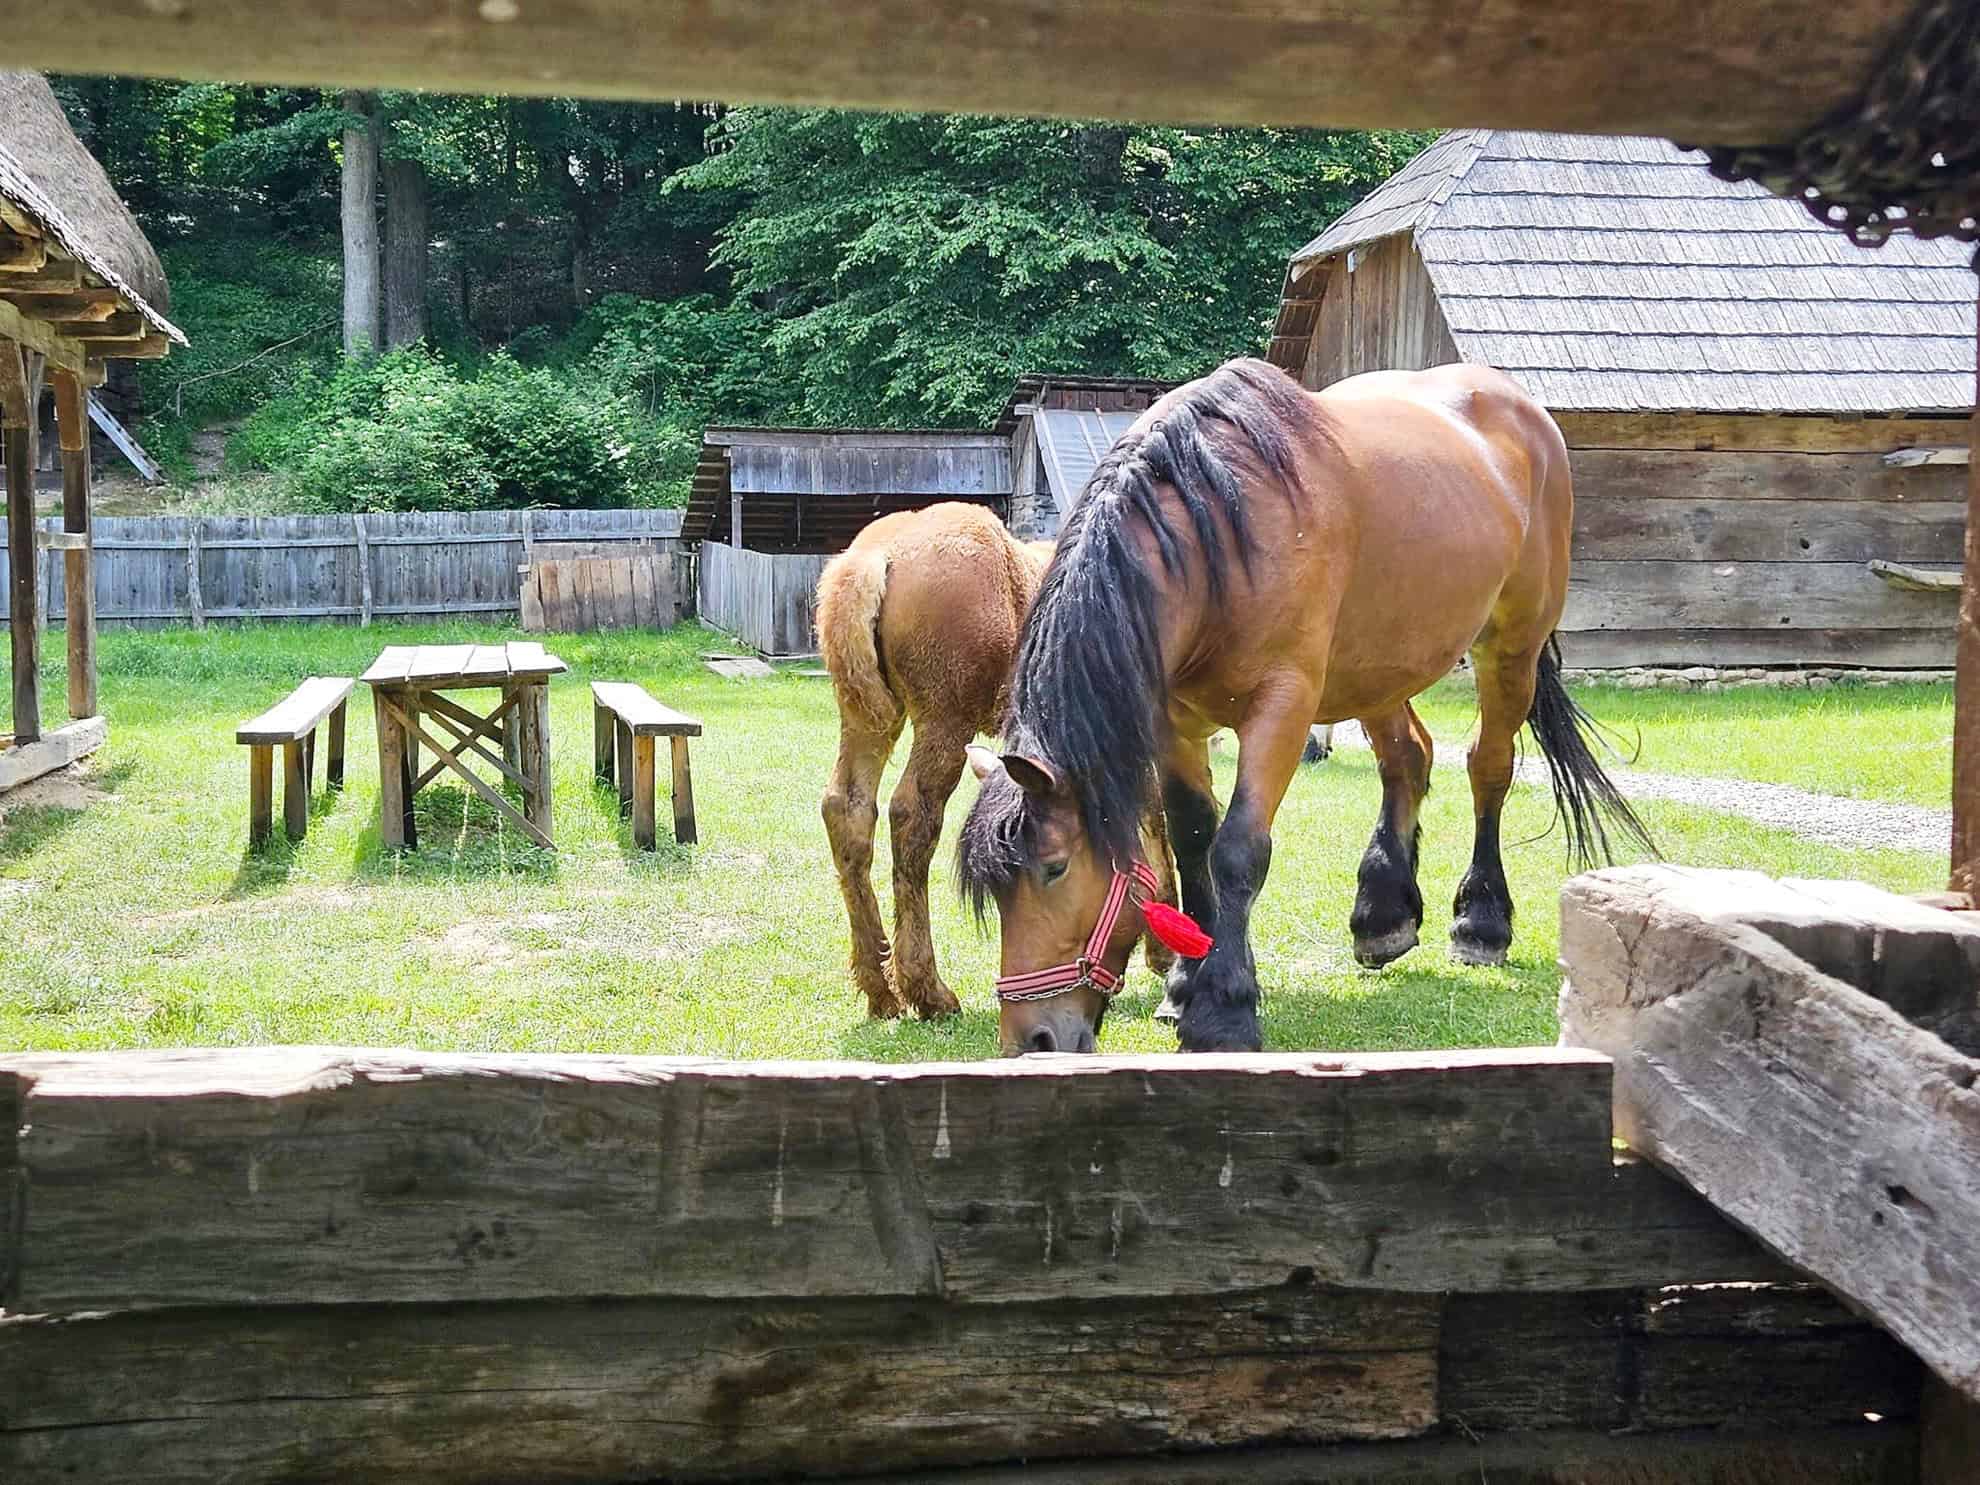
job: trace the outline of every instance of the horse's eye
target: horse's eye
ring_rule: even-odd
[[[1067,872],[1069,863],[1063,861],[1046,864],[1041,871],[1044,884],[1050,885],[1060,880]]]

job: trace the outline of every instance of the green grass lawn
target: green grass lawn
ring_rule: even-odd
[[[308,673],[357,674],[384,644],[511,638],[490,625],[360,629],[285,625],[195,632],[104,631],[102,690],[112,728],[87,809],[15,808],[0,828],[0,1047],[34,1049],[312,1042],[454,1048],[899,1059],[993,1055],[995,941],[979,938],[953,896],[946,848],[936,868],[937,948],[966,1013],[945,1025],[870,1023],[844,977],[846,930],[816,804],[835,749],[836,719],[828,682],[789,674],[747,683],[714,678],[696,659],[712,638],[699,629],[555,638],[573,673],[552,685],[556,854],[530,847],[460,788],[435,787],[419,798],[420,849],[396,858],[378,847],[375,752],[368,692],[353,696],[348,789],[319,801],[305,844],[245,854],[247,757],[232,730]],[[1253,920],[1272,1048],[1405,1048],[1551,1041],[1557,990],[1555,900],[1565,869],[1547,795],[1519,788],[1507,811],[1507,864],[1520,914],[1512,963],[1500,971],[1459,968],[1443,954],[1451,894],[1469,851],[1469,806],[1460,774],[1443,776],[1426,809],[1422,878],[1429,911],[1422,947],[1379,974],[1352,965],[1345,920],[1379,792],[1370,755],[1349,749],[1298,776],[1279,822],[1272,875]],[[1946,749],[1877,773],[1868,764],[1949,728],[1942,689],[1809,695],[1586,693],[1599,716],[1643,731],[1644,766],[1767,777],[1930,802],[1945,795]],[[707,725],[694,751],[701,846],[664,845],[651,856],[633,851],[611,795],[590,783],[589,679],[632,678]],[[1937,856],[1832,850],[1712,813],[1652,804],[1643,810],[1674,860],[1803,875],[1850,875],[1909,891],[1943,884]],[[1154,983],[1139,967],[1101,1039],[1105,1051],[1171,1049],[1173,1034],[1150,1023]],[[1439,688],[1425,708],[1438,736],[1462,736],[1471,704],[1460,688]],[[952,805],[951,830],[974,793],[967,779]],[[1229,789],[1229,752],[1219,754],[1220,788]],[[60,707],[59,670],[43,694]]]

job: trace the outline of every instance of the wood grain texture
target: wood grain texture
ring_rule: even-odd
[[[1965,512],[1963,503],[1951,501],[1819,500],[1740,498],[1643,499],[1610,497],[1579,489],[1575,499],[1573,561],[1632,560],[1864,563],[1874,559],[1930,563],[1958,563],[1963,547]]]
[[[1562,896],[1562,1039],[1615,1055],[1617,1131],[1631,1146],[1674,1171],[1766,1244],[1861,1308],[1967,1396],[1980,1396],[1980,1271],[1962,1259],[1980,1222],[1980,1064],[1889,1006],[1811,964],[1781,939],[1836,960],[1858,932],[1841,913],[1803,910],[1806,926],[1783,928],[1794,893],[1750,874],[1632,866],[1570,880]],[[1929,945],[1910,944],[1912,916],[1934,911],[1907,903],[1868,929],[1870,969],[1882,961],[1902,984],[1937,962]]]
[[[1969,462],[1967,488],[1968,516],[1963,553],[1963,591],[1959,598],[1956,625],[1957,673],[1955,687],[1953,762],[1953,836],[1949,883],[1955,890],[1980,891],[1980,461]],[[1980,450],[1980,405],[1968,426],[1970,446]]]
[[[4,465],[8,536],[12,730],[17,743],[32,743],[41,737],[38,670],[40,654],[39,558],[34,531],[34,428],[10,423],[0,430],[0,457]],[[0,341],[0,362],[10,358],[18,368],[21,353],[14,345]]]
[[[107,722],[99,716],[75,721],[43,734],[38,740],[30,742],[16,741],[14,745],[0,750],[0,793],[71,764],[95,751],[107,740]]]
[[[1791,139],[1852,93],[1906,6],[1887,0],[1816,13],[1804,0],[1720,0],[1692,7],[1678,30],[1660,5],[1568,6],[1522,3],[1486,11],[1461,28],[1433,0],[1345,0],[1320,10],[1279,0],[1180,9],[1146,0],[1044,1],[1025,11],[932,10],[909,0],[839,0],[819,7],[727,0],[675,12],[624,0],[474,8],[433,0],[339,0],[323,3],[190,0],[164,9],[130,2],[69,15],[10,0],[0,11],[17,66],[283,83],[659,99],[675,98],[1240,124],[1400,127],[1470,124],[1759,142]]]
[[[1912,629],[1815,629],[1775,627],[1770,629],[1699,629],[1583,630],[1560,633],[1564,661],[1569,667],[1610,668],[1633,666],[1785,666],[1830,665],[1887,668],[1945,668],[1953,664],[1954,648],[1951,634]]]
[[[1535,1049],[1434,1054],[1033,1060],[1013,1065],[718,1064],[630,1058],[483,1057],[272,1048],[268,1051],[9,1059],[36,1078],[22,1156],[36,1195],[23,1228],[22,1307],[37,1311],[226,1303],[486,1300],[605,1295],[694,1297],[935,1295],[1003,1300],[1228,1291],[1308,1275],[1343,1287],[1431,1291],[1610,1287],[1779,1276],[1779,1268],[1688,1193],[1651,1169],[1611,1162],[1609,1065],[1600,1057]]]
[[[1887,452],[1919,445],[1934,445],[1962,435],[1963,420],[1951,418],[1849,418],[1706,413],[1562,412],[1553,415],[1578,463],[1583,449],[1732,450],[1755,452]]]
[[[1812,628],[1919,629],[1951,638],[1956,606],[1948,595],[1899,591],[1880,581],[1860,562],[1708,562],[1632,561],[1576,561],[1561,629],[1752,628]]]

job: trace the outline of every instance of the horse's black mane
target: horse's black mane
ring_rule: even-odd
[[[1004,733],[1009,750],[1048,762],[1077,797],[1090,841],[1099,857],[1124,867],[1135,856],[1165,724],[1167,677],[1160,649],[1157,576],[1144,563],[1134,530],[1151,533],[1163,568],[1172,579],[1187,581],[1190,548],[1201,554],[1213,603],[1222,601],[1232,561],[1248,574],[1254,551],[1241,474],[1218,447],[1209,423],[1223,422],[1249,445],[1264,473],[1285,480],[1291,473],[1294,430],[1308,413],[1297,383],[1262,360],[1235,360],[1185,388],[1163,416],[1126,434],[1101,461],[1070,515],[1022,634]],[[992,895],[1035,861],[1035,823],[1019,785],[1000,773],[987,781],[965,824],[958,846],[958,878],[981,918]],[[1163,510],[1162,487],[1174,489],[1190,522],[1185,531]]]

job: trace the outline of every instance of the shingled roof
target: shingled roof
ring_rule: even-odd
[[[1882,249],[1865,250],[1754,184],[1725,184],[1704,170],[1701,156],[1658,140],[1464,129],[1447,134],[1293,257],[1288,289],[1345,251],[1397,234],[1412,234],[1459,352],[1467,361],[1500,366],[1551,409],[1857,413],[1965,411],[1974,403],[1972,331],[1976,284],[1965,247],[1895,235]],[[1294,313],[1296,294],[1288,292],[1273,358],[1302,363],[1314,316]]]

